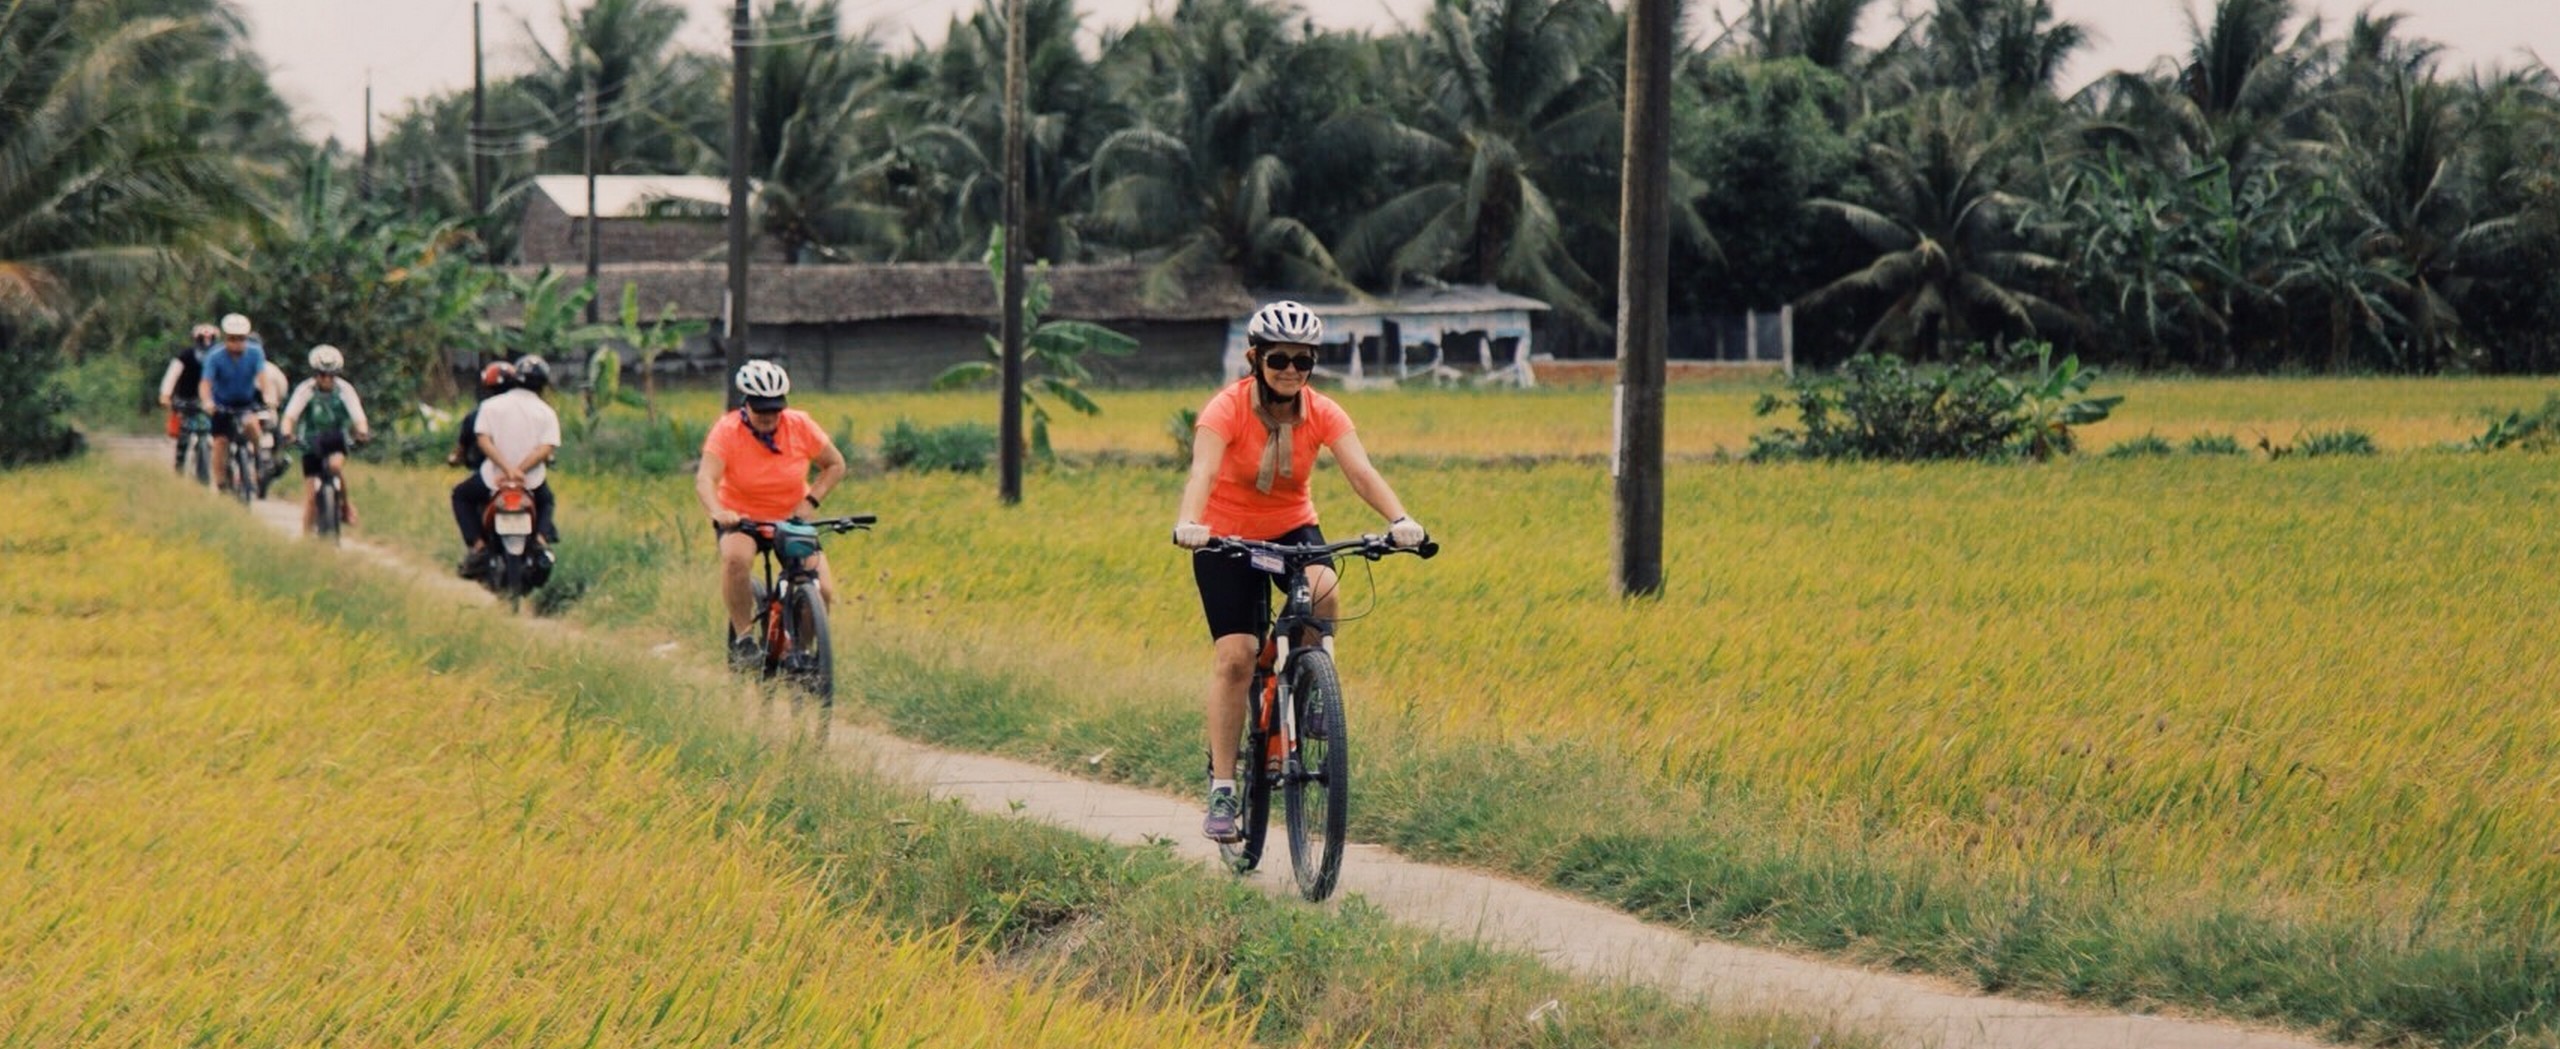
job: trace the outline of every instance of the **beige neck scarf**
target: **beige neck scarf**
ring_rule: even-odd
[[[1252,403],[1256,414],[1269,434],[1261,459],[1255,483],[1256,491],[1267,494],[1271,491],[1276,479],[1294,476],[1292,456],[1294,427],[1305,417],[1308,393],[1304,388],[1291,406],[1278,406],[1265,401],[1263,381],[1258,378],[1252,379]]]

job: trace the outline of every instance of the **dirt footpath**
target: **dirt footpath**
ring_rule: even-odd
[[[2218,1022],[2132,1015],[1968,992],[1945,981],[1881,972],[1783,952],[1704,940],[1583,900],[1480,872],[1413,862],[1379,846],[1353,844],[1346,850],[1337,899],[1357,895],[1401,922],[1460,939],[1533,953],[1559,968],[1597,978],[1626,980],[1727,1009],[1784,1012],[1876,1034],[1895,1044],[1953,1049],[2303,1049],[2330,1044],[2303,1036]],[[1131,847],[1166,841],[1182,856],[1215,867],[1218,850],[1199,836],[1197,802],[1076,778],[1044,767],[978,754],[942,750],[840,721],[828,737],[835,753],[986,813],[1039,820]],[[441,595],[494,605],[482,589],[387,548],[350,537],[344,552]],[[148,438],[108,438],[100,443],[122,459],[167,470],[167,442]],[[1276,834],[1262,871],[1247,880],[1274,895],[1295,896],[1283,845]],[[280,498],[254,504],[256,517],[287,536],[300,532],[299,502]],[[718,673],[716,653],[673,653],[707,673]],[[298,497],[300,487],[279,482],[277,494]]]

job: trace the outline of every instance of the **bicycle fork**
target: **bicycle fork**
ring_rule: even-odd
[[[1274,636],[1266,642],[1265,651],[1268,661],[1263,670],[1257,698],[1261,705],[1259,713],[1268,729],[1263,760],[1266,773],[1276,775],[1283,771],[1286,758],[1296,738],[1296,728],[1287,695],[1282,683],[1283,673],[1289,662],[1291,642],[1286,636]]]

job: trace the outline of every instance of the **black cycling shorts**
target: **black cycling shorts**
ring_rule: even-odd
[[[1271,597],[1283,584],[1282,577],[1255,569],[1245,559],[1203,550],[1194,552],[1192,566],[1211,639],[1237,634],[1262,635],[1271,627]],[[1310,524],[1262,541],[1284,544],[1319,544],[1325,541],[1317,525]],[[1329,557],[1319,563],[1330,567],[1333,563]]]
[[[346,454],[349,450],[344,431],[334,431],[304,435],[303,448],[300,461],[303,474],[306,478],[318,478],[324,475],[327,457],[333,454]]]
[[[212,435],[228,440],[241,436],[243,431],[239,423],[241,417],[253,414],[261,409],[255,408],[217,408],[209,413]]]

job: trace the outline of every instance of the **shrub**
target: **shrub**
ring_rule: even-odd
[[[2112,459],[2163,457],[2175,454],[2176,448],[2171,442],[2155,433],[2147,433],[2139,437],[2119,443],[2109,448],[2104,457]]]
[[[2291,451],[2304,457],[2340,456],[2345,455],[2368,456],[2376,454],[2378,450],[2369,433],[2349,428],[2327,431],[2313,431],[2300,435],[2292,446]]]
[[[1176,445],[1177,466],[1187,468],[1192,458],[1198,420],[1198,411],[1191,408],[1177,408],[1168,419],[1166,430]]]
[[[2549,450],[2560,445],[2560,393],[2550,396],[2540,408],[2531,412],[2511,411],[2502,418],[2493,415],[2488,429],[2471,440],[2468,446],[2473,451],[2493,451],[2513,447],[2539,451]]]
[[[931,428],[921,427],[902,416],[881,434],[880,455],[884,465],[893,470],[976,472],[985,469],[996,450],[997,436],[994,429],[983,424],[966,422]]]
[[[2074,427],[2104,419],[2122,397],[2085,397],[2098,372],[2080,367],[2075,357],[2051,363],[2049,344],[2029,343],[1994,357],[1976,345],[1956,365],[1917,368],[1892,355],[1858,354],[1831,375],[1799,375],[1788,382],[1802,429],[1782,428],[1754,435],[1750,455],[1755,460],[1786,458],[1895,460],[2002,459],[2025,453],[2040,460],[2075,450]],[[1758,415],[1773,415],[1788,403],[1778,395],[1764,395],[1754,407]],[[2015,379],[2003,374],[2004,369],[2021,371]]]
[[[2245,449],[2233,434],[2198,434],[2190,438],[2185,447],[2188,454],[2202,456],[2238,456],[2245,454]]]
[[[0,467],[48,461],[74,454],[82,447],[78,433],[63,419],[72,399],[63,382],[58,354],[49,343],[27,338],[0,323],[0,359],[8,362],[17,378],[0,386]]]

